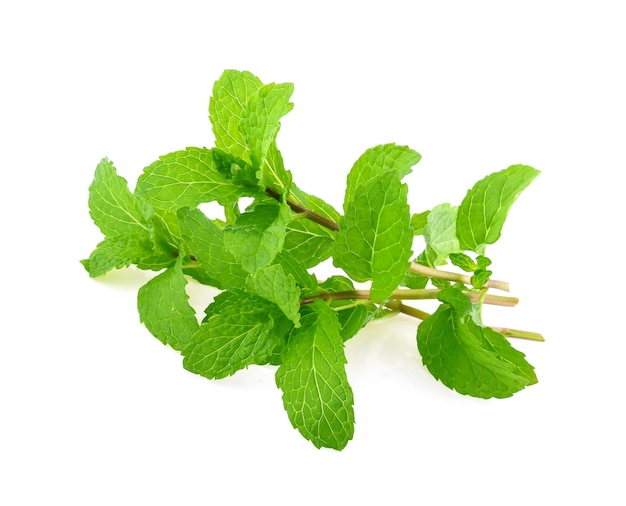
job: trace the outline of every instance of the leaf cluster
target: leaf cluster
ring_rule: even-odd
[[[346,373],[345,343],[372,320],[399,312],[422,319],[417,329],[417,345],[424,364],[436,379],[460,393],[483,398],[507,397],[537,381],[533,368],[506,337],[540,337],[530,332],[490,328],[482,323],[481,308],[484,303],[514,304],[515,299],[486,293],[491,288],[507,289],[506,283],[491,280],[490,260],[485,256],[487,246],[498,239],[511,205],[539,172],[525,165],[514,165],[484,178],[473,186],[459,205],[442,204],[423,212],[411,214],[405,179],[421,156],[410,147],[387,143],[370,148],[357,159],[347,175],[345,197],[341,213],[322,199],[297,187],[276,143],[282,117],[292,110],[293,84],[264,83],[250,72],[226,70],[213,86],[208,115],[216,139],[213,148],[189,147],[160,157],[142,171],[133,192],[108,158],[98,164],[89,192],[90,215],[105,237],[82,263],[92,278],[130,265],[159,273],[138,290],[139,318],[157,339],[181,353],[185,369],[211,379],[224,378],[250,366],[270,364],[276,367],[276,383],[283,393],[283,405],[293,426],[317,447],[343,449],[354,434],[353,394]],[[192,281],[219,289],[200,322],[189,302],[186,285]],[[329,259],[344,273],[320,281],[311,269]],[[438,299],[441,305],[430,315],[405,302],[418,299]],[[223,217],[210,217],[200,207],[211,201],[223,207]],[[423,251],[416,255],[413,250],[421,240]],[[449,263],[455,272],[439,269]]]

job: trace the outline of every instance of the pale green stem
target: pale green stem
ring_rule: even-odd
[[[301,304],[307,304],[311,303],[316,299],[328,300],[365,299],[370,299],[371,295],[369,290],[355,290],[353,291],[344,291],[319,294],[301,299]],[[440,289],[399,289],[392,292],[390,299],[405,300],[419,300],[436,299]],[[520,300],[513,297],[505,297],[487,294],[483,298],[482,302],[487,304],[503,306],[515,306]],[[478,302],[482,294],[475,292],[462,292],[473,302]]]
[[[540,334],[535,332],[526,331],[514,329],[499,327],[490,327],[494,330],[502,334],[507,337],[520,338],[529,340],[540,341],[545,341],[544,337]]]
[[[466,275],[432,268],[416,263],[411,263],[410,270],[412,273],[427,277],[444,280],[460,282],[466,284],[471,284],[471,277]],[[489,280],[486,286],[505,291],[509,291],[509,283],[505,281],[495,280]]]

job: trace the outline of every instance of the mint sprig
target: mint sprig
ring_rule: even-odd
[[[485,256],[487,246],[498,240],[512,204],[540,172],[526,165],[512,165],[477,182],[458,205],[446,203],[411,214],[405,178],[422,157],[410,147],[386,143],[366,150],[348,172],[342,214],[318,196],[308,194],[295,184],[276,142],[283,116],[291,111],[292,83],[266,84],[249,72],[226,70],[214,85],[208,115],[216,138],[214,148],[189,147],[162,156],[144,168],[133,193],[108,158],[99,162],[89,192],[89,212],[105,237],[82,263],[92,278],[132,265],[159,273],[138,290],[139,319],[156,338],[182,354],[185,369],[211,379],[223,378],[255,364],[276,366],[276,383],[283,393],[283,404],[293,426],[317,447],[343,449],[354,435],[354,401],[346,373],[344,344],[372,320],[399,313],[419,319],[416,342],[425,366],[437,380],[460,393],[482,398],[505,398],[538,381],[533,368],[506,338],[510,337],[543,340],[539,333],[484,325],[481,313],[484,304],[514,306],[519,299],[491,291],[510,289],[507,282],[493,278],[492,260]],[[204,319],[199,322],[186,294],[187,283],[200,283],[222,290],[206,307]],[[313,269],[328,259],[346,274],[319,280]],[[225,210],[221,219],[209,216],[198,206],[215,201]],[[440,305],[431,315],[415,306],[414,300],[438,300]],[[241,209],[242,197],[253,202]]]

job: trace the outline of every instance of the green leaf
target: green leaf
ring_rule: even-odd
[[[466,272],[474,272],[479,266],[467,255],[463,253],[450,253],[449,257],[452,264],[460,268]]]
[[[197,209],[193,210],[186,208],[182,208],[177,213],[179,218],[182,238],[185,245],[185,249],[191,256],[197,260],[209,279],[213,281],[210,283],[220,289],[243,288],[248,274],[242,267],[240,262],[230,253],[226,249],[224,242],[224,231]]]
[[[176,250],[173,239],[160,217],[154,214],[151,208],[133,195],[128,188],[126,180],[117,174],[116,169],[110,161],[103,159],[96,168],[94,179],[89,189],[89,201],[90,215],[105,236],[105,240],[99,243],[88,259],[81,262],[92,277],[100,276],[112,269],[126,267],[132,264],[136,264],[143,269],[159,270],[174,263]]]
[[[521,165],[513,165],[506,169],[492,174],[479,181],[468,191],[459,208],[457,219],[457,232],[461,249],[475,251],[481,254],[486,244],[491,244],[497,241],[500,236],[505,220],[512,205],[524,189],[541,173],[532,167]]]
[[[417,343],[423,362],[434,377],[450,388],[460,393],[482,398],[500,398],[509,397],[523,388],[536,382],[532,367],[526,361],[523,354],[513,349],[503,336],[492,330],[476,325],[471,317],[471,304],[461,303],[463,295],[456,289],[447,289],[445,299],[455,305],[444,303],[429,317],[418,326]],[[452,295],[455,290],[458,294]]]
[[[280,264],[286,274],[293,276],[294,279],[297,285],[312,293],[317,289],[317,279],[315,275],[309,273],[303,264],[299,262],[287,251],[283,250],[275,257],[275,263]]]
[[[297,286],[295,280],[291,274],[286,274],[281,264],[275,264],[270,266],[262,268],[253,275],[248,276],[246,284],[246,290],[262,297],[276,304],[287,317],[297,326],[299,326],[300,314],[300,290]]]
[[[293,219],[287,226],[287,232],[283,248],[288,251],[307,268],[312,267],[329,258],[332,252],[332,245],[335,239],[336,232],[309,219]],[[299,204],[331,221],[338,223],[340,218],[339,213],[329,204],[317,197],[308,194],[292,185],[290,198],[294,198]]]
[[[336,311],[341,328],[340,333],[344,342],[355,336],[367,323],[370,314],[370,310],[366,304],[358,304],[351,307],[342,308],[339,305],[339,310]],[[371,305],[373,309],[375,306]]]
[[[352,278],[360,283],[372,279],[371,295],[373,300],[379,302],[385,300],[404,278],[409,268],[413,235],[410,225],[410,213],[407,201],[407,186],[401,183],[398,175],[387,171],[372,177],[354,190],[352,202],[348,203],[333,249],[333,264],[342,269]]]
[[[250,149],[250,157],[253,164],[260,168],[266,157],[271,145],[275,142],[280,126],[280,119],[293,108],[293,104],[289,101],[294,89],[293,84],[289,83],[276,84],[272,83],[259,88],[256,93],[249,98],[243,111],[239,128],[245,143]]]
[[[168,345],[177,350],[182,350],[185,344],[189,342],[193,333],[199,328],[194,309],[189,305],[188,296],[185,290],[187,282],[183,274],[181,261],[180,260],[141,287],[138,293],[138,309],[141,322],[147,327],[149,331],[163,343]]]
[[[491,275],[493,274],[492,271],[483,269],[477,269],[470,279],[471,283],[474,288],[481,288],[488,282]]]
[[[133,195],[128,188],[127,180],[118,175],[115,168],[111,162],[105,158],[98,164],[93,181],[89,188],[89,204],[90,214],[94,222],[105,236],[126,235],[135,235],[148,238],[149,232],[145,217],[148,212],[147,206]]]
[[[432,253],[429,255],[432,266],[443,265],[447,263],[447,259],[450,254],[459,252],[459,240],[457,239],[456,230],[457,208],[447,204],[441,204],[434,207],[430,212],[427,218],[427,223],[424,232],[424,237],[427,245]]]
[[[204,148],[189,147],[184,150],[173,152],[160,157],[158,161],[145,168],[143,174],[139,177],[135,194],[155,208],[169,210],[175,210],[182,207],[195,207],[201,203],[217,201],[223,204],[231,202],[248,193],[243,189],[227,179],[223,174],[219,172],[214,161],[212,150]]]
[[[340,328],[335,312],[322,301],[317,300],[303,310],[302,325],[299,329],[293,329],[281,356],[282,362],[276,373],[277,386],[283,391],[283,402],[292,425],[318,448],[325,447],[342,450],[353,436],[354,430],[353,393],[346,376],[345,367],[346,362]]]
[[[90,255],[88,259],[81,260],[81,262],[91,277],[98,277],[103,275],[113,269],[121,269],[129,266],[139,257],[146,251],[142,242],[138,242],[131,236],[130,238],[123,236],[114,236],[104,240],[97,245],[95,250]]]
[[[400,179],[409,174],[412,166],[419,162],[421,155],[406,146],[400,146],[392,143],[390,144],[379,145],[369,149],[356,161],[348,175],[347,180],[347,187],[344,202],[344,212],[354,199],[357,188],[375,176],[388,172],[393,173]]]
[[[412,225],[414,235],[418,236],[419,235],[423,235],[428,221],[428,217],[431,211],[423,211],[425,212],[411,215],[411,227]]]
[[[271,264],[278,253],[283,247],[287,225],[291,219],[291,212],[288,206],[274,201],[267,201],[259,204],[239,216],[234,224],[227,226],[224,231],[224,243],[228,251],[241,262],[243,267],[247,272],[254,273],[260,269]]]
[[[215,298],[214,303],[206,309],[208,317],[191,337],[191,341],[183,350],[184,359],[183,365],[187,370],[211,379],[225,377],[254,364],[262,365],[269,362],[275,348],[282,348],[288,328],[282,320],[286,320],[275,305],[259,297],[241,292],[224,292]]]
[[[284,161],[282,155],[278,149],[275,142],[272,142],[260,166],[260,170],[256,174],[260,187],[264,190],[268,188],[275,190],[278,194],[283,195],[289,190],[292,184],[292,177],[291,172],[285,169]]]
[[[251,96],[255,95],[263,85],[259,78],[246,71],[226,70],[214,85],[213,92],[209,105],[209,116],[216,140],[215,146],[236,157],[250,163],[250,150],[240,130],[240,125],[244,110]]]

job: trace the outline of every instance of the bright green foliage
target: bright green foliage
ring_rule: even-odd
[[[209,283],[221,289],[236,288],[243,288],[248,274],[232,254],[227,251],[224,242],[224,232],[219,226],[209,219],[199,210],[191,210],[183,207],[178,213],[181,229],[182,239],[185,244],[190,255],[199,265],[213,282]]]
[[[532,366],[526,362],[523,354],[513,349],[502,335],[488,328],[484,328],[475,324],[471,317],[471,302],[457,289],[452,288],[441,293],[445,303],[438,308],[435,313],[419,325],[417,336],[418,348],[424,363],[433,376],[449,387],[460,393],[482,398],[507,397],[537,381]]]
[[[248,276],[246,284],[246,288],[252,293],[256,294],[276,304],[289,319],[297,326],[299,326],[300,312],[300,290],[291,274],[286,274],[281,264],[276,264],[260,269],[256,274]]]
[[[179,261],[149,281],[138,290],[138,308],[140,319],[152,334],[165,344],[169,344],[173,349],[180,350],[190,341],[191,335],[199,328],[194,309],[188,303],[188,296],[185,290],[187,282],[183,274],[181,262]]]
[[[289,100],[294,88],[291,83],[279,84],[273,83],[262,87],[249,100],[244,108],[239,128],[246,144],[250,149],[250,155],[253,165],[260,169],[260,180],[263,188],[283,188],[289,186],[290,178],[284,170],[284,165],[275,143],[276,137],[280,128],[280,119],[292,109],[293,105]]]
[[[238,158],[250,163],[250,148],[246,143],[239,127],[247,104],[251,96],[255,94],[263,85],[259,78],[247,71],[241,72],[234,70],[226,70],[214,86],[209,105],[209,117],[212,124],[215,137],[215,146]]]
[[[416,152],[406,146],[399,146],[395,144],[385,144],[368,149],[355,163],[349,173],[347,179],[347,187],[344,202],[344,211],[351,206],[358,188],[375,176],[387,173],[391,176],[393,174],[400,180],[411,172],[411,167],[419,162],[421,156]]]
[[[474,272],[479,266],[467,254],[463,253],[450,253],[449,258],[451,263],[456,266],[460,268],[466,272]]]
[[[135,194],[155,208],[173,210],[183,207],[195,207],[201,203],[215,201],[226,203],[237,200],[241,194],[240,188],[225,178],[217,169],[212,151],[205,148],[195,148],[191,147],[184,150],[171,153],[160,157],[158,161],[145,168],[143,175],[139,177]]]
[[[457,208],[448,204],[441,204],[436,206],[429,212],[423,234],[427,245],[427,254],[433,266],[445,264],[450,254],[459,252],[459,243],[456,232]]]
[[[407,201],[407,188],[396,174],[389,172],[382,172],[362,183],[354,190],[352,202],[345,207],[345,214],[334,246],[333,255],[334,265],[343,269],[350,277],[360,282],[372,280],[371,294],[374,301],[384,301],[400,283],[408,270],[413,236],[410,224],[410,213]]]
[[[287,225],[291,219],[291,213],[287,205],[273,201],[267,203],[263,202],[250,210],[240,215],[234,224],[226,227],[224,231],[224,242],[226,249],[238,259],[247,272],[256,273],[259,269],[269,266],[283,246],[285,238]]]
[[[240,292],[224,292],[216,297],[213,309],[207,307],[207,318],[191,337],[190,341],[182,351],[184,358],[183,365],[188,370],[211,379],[225,377],[254,364],[268,364],[275,348],[284,346],[286,332],[290,327],[285,325],[281,311],[273,304],[253,295]]]
[[[457,232],[461,248],[478,252],[482,252],[485,245],[495,243],[500,236],[502,228],[510,208],[520,194],[538,175],[539,171],[531,167],[523,165],[513,165],[506,169],[490,175],[476,183],[473,188],[468,191],[459,208],[457,220]]]
[[[89,189],[89,206],[90,214],[94,222],[105,236],[105,240],[100,243],[88,258],[81,262],[92,277],[100,276],[112,269],[126,267],[134,263],[142,268],[158,270],[172,264],[175,260],[174,251],[166,246],[166,241],[155,241],[154,230],[154,219],[150,219],[151,209],[145,203],[135,197],[128,188],[126,180],[117,174],[116,169],[110,161],[103,159],[97,166],[94,179]]]
[[[292,424],[298,430],[318,448],[323,446],[340,450],[352,439],[354,430],[353,394],[345,372],[345,358],[339,322],[334,311],[321,301],[317,301],[303,311],[301,327],[292,331],[287,344],[282,353],[282,363],[276,372],[276,383],[283,392],[283,402]]]
[[[324,200],[297,187],[277,144],[282,118],[292,110],[292,83],[264,83],[248,71],[226,70],[215,84],[209,104],[209,117],[216,142],[209,148],[190,147],[166,154],[144,168],[133,193],[110,161],[104,158],[97,166],[88,199],[90,215],[104,236],[83,264],[92,278],[127,267],[158,271],[138,292],[137,306],[140,320],[159,341],[182,353],[184,369],[211,379],[224,378],[252,365],[274,366],[286,413],[294,427],[316,446],[342,450],[354,434],[353,394],[346,375],[344,343],[372,321],[403,313],[420,319],[416,343],[427,369],[447,387],[475,397],[507,397],[537,381],[533,367],[509,344],[508,337],[542,338],[536,333],[503,328],[497,331],[483,324],[482,304],[516,301],[487,292],[508,287],[507,283],[491,279],[494,270],[484,248],[499,238],[508,211],[523,189],[535,178],[539,171],[519,164],[486,177],[473,187],[459,206],[445,203],[412,215],[409,205],[408,187],[403,180],[422,157],[410,147],[384,143],[366,150],[348,172],[342,215]],[[221,290],[206,307],[201,323],[186,294],[190,283],[200,283]],[[346,273],[323,279],[313,269],[327,260]],[[421,298],[441,301],[432,316],[411,305]],[[219,204],[224,212],[212,217],[204,203]],[[413,248],[420,253],[412,263]],[[451,270],[438,270],[449,263]]]
[[[288,251],[301,263],[307,268],[314,267],[331,256],[332,245],[335,239],[335,232],[309,219],[297,219],[291,221],[287,228],[287,233],[285,237],[284,249]],[[333,222],[339,222],[340,214],[330,205],[319,198],[305,193],[292,184],[291,190],[294,200],[296,200],[306,208]]]
[[[423,235],[428,221],[428,217],[431,211],[424,211],[424,212],[411,215],[411,224],[413,231],[415,235]]]

